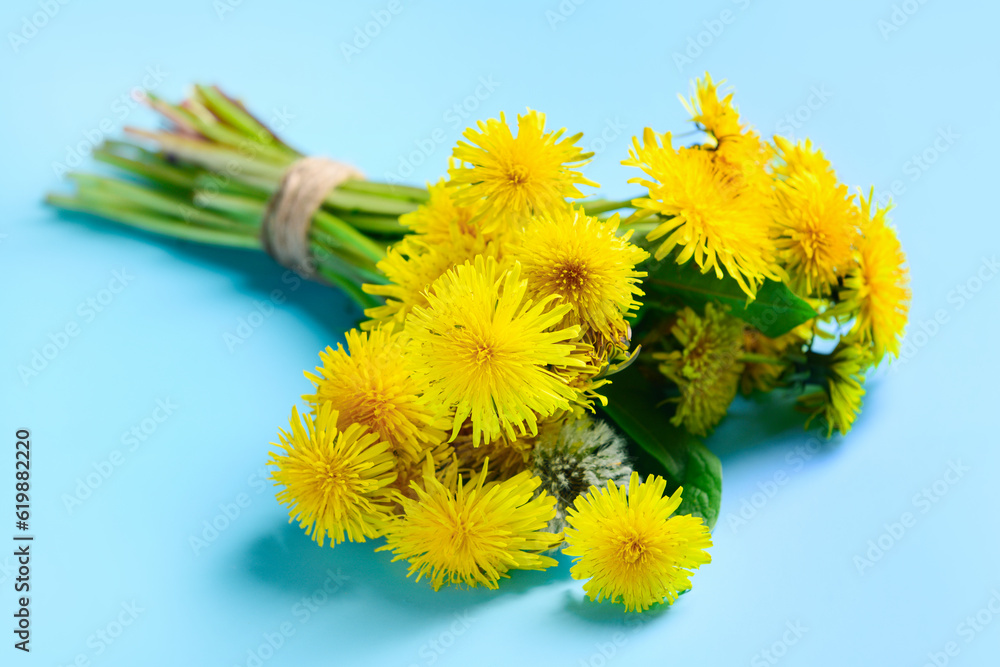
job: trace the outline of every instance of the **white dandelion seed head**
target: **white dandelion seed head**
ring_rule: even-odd
[[[541,435],[533,453],[532,472],[542,481],[535,494],[545,491],[556,499],[556,515],[549,524],[548,531],[557,533],[566,529],[566,512],[580,494],[586,493],[591,486],[602,487],[611,479],[618,485],[627,485],[632,469],[627,455],[626,442],[605,422],[585,417],[565,423],[559,430],[553,429]]]

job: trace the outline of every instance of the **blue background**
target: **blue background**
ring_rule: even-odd
[[[966,1],[893,2],[721,1],[704,3],[516,2],[443,6],[401,0],[401,11],[357,54],[342,50],[386,2],[70,2],[21,44],[10,41],[42,6],[36,1],[3,3],[2,21],[3,216],[0,221],[2,435],[6,469],[13,469],[14,430],[27,425],[33,433],[33,652],[28,657],[11,648],[12,559],[0,554],[0,663],[124,665],[257,665],[310,665],[619,664],[724,665],[925,665],[936,652],[938,664],[996,665],[1000,647],[1000,594],[996,416],[1000,282],[990,261],[1000,249],[994,194],[998,140],[996,5]],[[736,86],[740,110],[761,132],[810,136],[825,149],[845,183],[897,193],[894,217],[910,261],[914,297],[904,362],[876,373],[854,432],[816,447],[786,404],[740,402],[708,442],[723,460],[726,487],[710,565],[696,573],[693,592],[669,609],[629,622],[617,606],[588,604],[565,563],[545,573],[518,573],[498,591],[431,590],[367,544],[318,549],[287,518],[263,480],[268,445],[309,383],[301,375],[359,314],[336,292],[314,285],[296,285],[264,256],[163,241],[82,216],[60,215],[39,203],[45,191],[67,187],[56,166],[103,128],[153,122],[146,112],[122,106],[121,98],[153,71],[155,93],[177,100],[196,81],[221,83],[266,118],[279,109],[293,116],[283,134],[298,147],[350,161],[378,179],[418,161],[408,181],[437,179],[462,128],[453,111],[486,80],[469,120],[532,107],[546,112],[552,125],[585,132],[584,144],[599,151],[586,173],[612,195],[631,196],[622,160],[630,137],[646,126],[679,132],[690,129],[676,95],[705,69]],[[17,369],[74,322],[80,329],[38,375],[23,381]],[[276,291],[282,302],[232,351],[223,340]],[[91,473],[113,469],[79,506],[64,502]],[[199,550],[190,545],[220,513],[240,514]],[[12,473],[1,473],[2,508],[13,504]],[[879,539],[888,549],[869,567],[859,562]],[[447,139],[417,155],[408,157],[439,128]],[[159,400],[176,405],[162,423],[151,421]],[[102,292],[123,269],[129,282],[116,294]],[[149,432],[137,446],[122,436],[135,426]],[[259,648],[285,629],[279,650]],[[85,303],[104,298],[100,313]]]

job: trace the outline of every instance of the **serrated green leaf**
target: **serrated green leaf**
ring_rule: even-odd
[[[700,309],[709,301],[726,305],[730,313],[758,328],[765,336],[773,338],[784,334],[818,315],[814,309],[782,283],[766,280],[757,293],[756,299],[748,303],[747,296],[742,290],[736,280],[729,276],[718,279],[714,272],[702,273],[692,261],[680,266],[669,257],[662,261],[652,262],[645,267],[649,275],[643,282],[643,290],[647,293],[643,301],[650,301],[663,296],[675,297],[685,304]]]
[[[632,448],[637,470],[644,476],[651,473],[662,475],[667,480],[669,493],[682,485],[682,503],[677,513],[701,516],[710,529],[715,526],[721,503],[722,473],[720,460],[695,437],[682,428],[671,424],[667,410],[657,406],[658,391],[644,379],[637,368],[614,376],[613,383],[602,390],[608,399],[608,404],[603,410],[639,448]]]

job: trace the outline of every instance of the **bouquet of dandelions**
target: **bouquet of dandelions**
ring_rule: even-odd
[[[795,407],[843,434],[859,414],[865,372],[898,349],[910,301],[905,257],[883,207],[840,184],[826,158],[808,142],[766,141],[741,122],[733,104],[706,75],[686,104],[705,141],[675,149],[670,135],[646,130],[623,163],[643,172],[629,182],[645,187],[647,195],[627,202],[581,201],[579,186],[596,186],[578,171],[589,158],[564,131],[546,131],[544,115],[533,111],[517,117],[516,135],[502,115],[467,130],[453,152],[447,178],[423,190],[332,177],[312,189],[300,155],[270,170],[244,167],[212,201],[199,191],[214,167],[196,158],[221,136],[195,130],[185,153],[158,137],[163,151],[138,153],[142,168],[123,163],[142,183],[101,182],[102,203],[86,205],[87,192],[54,202],[194,240],[215,219],[192,213],[165,229],[161,218],[178,207],[216,213],[249,229],[244,245],[269,249],[285,265],[320,267],[319,277],[366,278],[349,292],[366,307],[366,320],[336,347],[321,352],[305,414],[295,409],[270,459],[279,499],[317,544],[385,538],[381,546],[436,589],[447,583],[496,588],[511,570],[550,568],[558,548],[576,561],[570,571],[590,597],[641,611],[690,589],[690,572],[706,562],[721,499],[721,465],[697,438],[710,434],[738,393],[777,392],[796,395]],[[355,234],[375,243],[399,239],[371,266],[345,250]],[[231,106],[213,122],[231,123],[241,105],[218,95]],[[329,217],[341,224],[340,243],[331,242]],[[283,211],[285,200],[303,202],[298,211]],[[346,206],[338,195],[366,195]],[[140,149],[120,144],[111,154]],[[88,189],[94,177],[76,177]]]

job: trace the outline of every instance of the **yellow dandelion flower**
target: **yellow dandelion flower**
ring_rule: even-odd
[[[421,398],[425,388],[413,373],[413,364],[401,334],[394,334],[383,326],[370,332],[349,331],[345,334],[347,350],[339,343],[336,351],[329,347],[320,353],[321,366],[316,367],[316,373],[304,373],[315,386],[315,393],[303,396],[315,409],[328,404],[340,414],[336,426],[343,429],[354,423],[362,425],[388,443],[391,449],[405,466],[422,462],[428,449],[436,447],[444,442],[449,421],[443,412],[438,411]]]
[[[537,433],[537,418],[567,409],[577,393],[548,367],[583,364],[571,356],[575,347],[569,342],[580,334],[577,326],[551,331],[571,308],[569,304],[553,305],[556,295],[534,302],[526,298],[527,283],[520,276],[520,267],[516,262],[509,271],[501,272],[495,259],[479,257],[472,263],[456,267],[433,284],[427,295],[427,307],[415,306],[405,325],[414,346],[416,372],[424,377],[429,386],[428,399],[448,409],[454,407],[453,440],[466,420],[471,418],[474,444],[494,440],[502,434],[514,440],[516,427],[521,435]]]
[[[706,73],[705,78],[695,81],[695,92],[689,101],[680,95],[681,102],[692,116],[692,120],[711,136],[714,145],[709,144],[713,158],[734,175],[754,182],[761,187],[767,178],[763,168],[773,152],[761,141],[759,135],[749,127],[741,124],[739,114],[733,103],[733,92],[720,99],[719,87],[726,82],[714,83],[710,75]]]
[[[478,204],[462,206],[455,203],[452,191],[443,180],[429,187],[430,199],[414,211],[400,217],[400,222],[415,231],[388,250],[386,256],[377,266],[387,279],[387,284],[366,284],[361,287],[367,293],[384,297],[387,303],[364,311],[370,320],[362,324],[362,329],[370,329],[381,324],[390,323],[399,331],[413,306],[426,304],[425,290],[449,269],[481,255],[501,258],[504,241],[497,233],[484,233]]]
[[[297,410],[293,407],[290,432],[279,431],[280,443],[271,443],[282,449],[283,453],[273,452],[269,464],[275,467],[271,477],[276,484],[284,487],[277,495],[278,502],[289,506],[289,522],[298,520],[301,527],[321,546],[328,535],[332,546],[344,541],[364,542],[366,538],[378,537],[393,507],[394,493],[390,486],[396,480],[395,461],[388,444],[359,424],[352,424],[342,430],[337,428],[338,413],[326,404],[315,414],[306,414],[300,419]]]
[[[772,149],[754,132],[747,132],[728,138],[719,144],[711,153],[720,170],[727,175],[733,185],[747,191],[753,191],[755,198],[765,203],[773,197],[773,180],[767,169],[772,156]]]
[[[843,277],[853,265],[852,246],[857,237],[857,219],[852,196],[848,196],[847,186],[807,174],[777,182],[775,217],[776,246],[781,259],[790,276],[791,287],[807,295],[827,295],[839,277]]]
[[[659,135],[646,128],[642,143],[634,137],[629,159],[621,164],[641,168],[650,178],[637,177],[629,180],[649,189],[649,197],[633,200],[633,206],[667,216],[646,238],[651,241],[666,237],[655,252],[656,259],[664,259],[676,246],[681,248],[676,260],[681,265],[692,259],[705,272],[712,270],[721,278],[724,270],[737,281],[744,292],[753,298],[765,278],[780,280],[781,275],[773,254],[770,233],[771,220],[762,189],[741,179],[734,179],[727,168],[717,163],[710,151],[697,148],[672,148],[670,133]]]
[[[487,465],[466,483],[461,482],[456,462],[449,466],[439,478],[435,476],[433,465],[428,461],[421,484],[413,482],[416,499],[402,499],[402,512],[385,527],[386,544],[377,550],[393,550],[394,561],[405,559],[410,563],[408,575],[416,574],[416,581],[426,576],[436,591],[444,584],[482,585],[495,590],[501,578],[507,577],[510,570],[542,570],[556,564],[556,560],[540,554],[558,544],[559,536],[543,531],[555,513],[555,500],[548,495],[532,496],[540,481],[526,471],[501,481],[487,482]]]
[[[726,81],[714,82],[707,72],[704,78],[694,82],[695,91],[689,102],[680,95],[681,103],[698,126],[710,135],[710,141],[701,148],[710,150],[713,161],[728,178],[744,187],[757,188],[765,198],[769,194],[771,186],[768,174],[765,168],[774,155],[774,150],[760,139],[760,135],[751,128],[740,123],[740,116],[733,102],[733,92],[721,98],[719,88]]]
[[[863,386],[864,375],[872,360],[870,353],[864,346],[852,341],[841,341],[832,355],[825,361],[822,371],[826,381],[826,386],[819,390],[805,394],[798,399],[797,406],[799,410],[810,414],[806,423],[806,427],[817,417],[821,417],[828,427],[827,437],[830,437],[835,429],[843,435],[848,432],[860,411],[865,390]]]
[[[528,469],[532,453],[538,436],[518,438],[510,441],[504,436],[477,446],[473,443],[471,426],[467,424],[452,444],[458,460],[460,474],[470,475],[482,470],[485,463],[489,461],[489,475],[486,480],[505,479]]]
[[[819,148],[814,147],[809,139],[794,144],[789,140],[780,136],[775,136],[774,141],[778,159],[773,168],[774,175],[780,179],[791,180],[804,178],[811,176],[817,179],[824,187],[836,187],[837,178],[831,164]]]
[[[909,275],[906,259],[894,229],[888,225],[885,217],[888,209],[873,204],[874,191],[861,201],[862,236],[855,254],[857,266],[846,277],[841,297],[856,317],[854,329],[863,343],[870,343],[874,350],[874,362],[879,362],[887,352],[898,356],[901,338],[907,322],[910,298]]]
[[[694,82],[694,93],[689,100],[679,95],[682,104],[692,117],[692,121],[698,124],[717,141],[729,137],[741,134],[743,130],[738,113],[732,101],[733,95],[732,91],[720,100],[719,93],[719,86],[724,85],[725,79],[716,84],[707,72],[703,79],[699,79]]]
[[[570,412],[578,418],[594,412],[593,404],[597,402],[607,406],[607,398],[596,391],[611,381],[606,376],[611,356],[619,356],[623,348],[627,349],[630,332],[626,332],[623,339],[613,345],[603,338],[599,343],[604,347],[597,349],[592,333],[588,333],[580,340],[575,342],[571,357],[577,361],[572,365],[553,368],[553,371],[577,393],[570,403]],[[558,412],[553,414],[553,419],[563,418],[565,414]]]
[[[505,222],[519,222],[534,214],[550,212],[565,205],[565,199],[584,197],[577,185],[599,186],[577,171],[593,157],[574,144],[582,137],[581,133],[562,139],[565,129],[545,133],[545,115],[529,109],[527,114],[517,116],[518,136],[513,136],[503,113],[498,120],[478,121],[478,129],[468,128],[463,135],[467,141],[460,141],[452,153],[456,161],[449,169],[452,186],[456,188],[455,197],[460,204],[471,205],[481,202],[485,219],[484,228],[488,231]]]
[[[678,405],[672,423],[683,426],[692,434],[704,436],[722,419],[734,397],[744,365],[742,361],[743,324],[708,302],[703,317],[687,307],[680,313],[670,332],[683,348],[672,352],[653,354],[654,358],[661,361],[659,371],[679,386],[680,396],[676,401]]]
[[[670,516],[680,506],[682,489],[678,488],[671,496],[663,496],[667,484],[662,477],[650,475],[643,484],[637,472],[633,472],[626,488],[609,479],[605,488],[591,487],[588,494],[577,498],[567,517],[570,527],[565,532],[567,545],[563,553],[576,558],[570,576],[580,580],[586,579],[584,590],[591,599],[623,603],[627,611],[642,611],[657,603],[673,603],[679,594],[691,588],[691,571],[712,560],[706,549],[712,546],[711,535],[703,520],[690,515]]]
[[[631,231],[621,236],[617,234],[619,221],[617,215],[607,221],[588,216],[580,209],[562,209],[547,215],[532,218],[512,248],[510,257],[521,264],[523,277],[528,281],[531,298],[545,298],[555,294],[572,307],[563,320],[564,325],[580,324],[583,332],[593,329],[609,340],[619,340],[627,329],[625,316],[640,305],[635,297],[643,295],[638,283],[647,274],[634,268],[649,256],[647,252],[629,242]]]
[[[426,292],[432,283],[453,267],[472,260],[480,255],[499,259],[502,255],[500,242],[487,242],[483,237],[461,234],[453,237],[450,243],[428,243],[418,236],[407,236],[387,251],[386,257],[376,265],[389,282],[383,285],[366,284],[361,287],[366,293],[381,296],[386,299],[386,304],[365,310],[365,315],[371,319],[361,325],[363,329],[370,329],[383,324],[389,324],[398,330],[402,329],[405,319],[415,306],[427,306]]]
[[[486,240],[487,236],[481,230],[482,220],[477,220],[481,202],[476,202],[469,206],[457,205],[453,197],[454,191],[442,178],[438,183],[429,186],[429,200],[414,211],[400,216],[399,222],[408,227],[427,245],[450,244],[457,242]],[[466,240],[461,237],[471,237]]]

